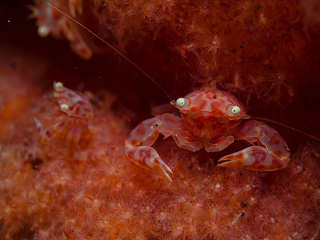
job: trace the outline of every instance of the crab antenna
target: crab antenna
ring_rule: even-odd
[[[280,126],[291,130],[301,134],[315,141],[320,142],[320,138],[307,133],[303,131],[287,125],[283,123],[273,120],[261,117],[253,117],[251,118],[259,120],[272,123]]]
[[[88,27],[77,20],[67,13],[63,11],[63,10],[56,6],[50,1],[47,1],[48,5],[57,11],[65,17],[74,23],[79,25],[80,26],[100,41],[107,46],[116,53],[121,56],[121,57],[135,68],[143,75],[154,83],[166,96],[169,100],[173,99],[163,87],[153,78],[146,72],[137,64],[128,57],[117,48],[101,37],[96,33]]]

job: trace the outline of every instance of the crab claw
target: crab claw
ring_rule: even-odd
[[[288,162],[284,159],[279,158],[268,152],[264,147],[258,146],[251,146],[235,153],[227,155],[223,157],[218,160],[218,166],[225,167],[239,168],[251,170],[256,171],[275,171],[286,167]]]
[[[290,159],[290,151],[286,143],[277,131],[265,124],[258,121],[253,120],[246,122],[236,135],[237,139],[249,141],[248,142],[255,145],[244,149],[235,153],[225,156],[218,160],[218,166],[224,167],[228,167],[241,168],[256,171],[275,171],[286,167]]]
[[[160,173],[172,183],[172,179],[170,175],[174,174],[173,173],[169,166],[164,162],[162,160],[159,155],[154,148],[147,146],[140,146],[138,147],[130,147],[132,148],[126,150],[126,155],[132,162],[140,167],[150,169],[148,170],[153,170]]]

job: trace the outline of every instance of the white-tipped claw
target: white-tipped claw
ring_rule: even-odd
[[[163,160],[158,160],[159,162],[159,166],[161,170],[161,171],[166,178],[171,182],[172,182],[172,179],[170,175],[173,175],[173,173],[169,166],[162,161]]]

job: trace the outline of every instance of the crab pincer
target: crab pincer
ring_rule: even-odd
[[[151,147],[157,139],[161,131],[165,136],[171,133],[163,131],[163,122],[161,117],[153,117],[155,118],[148,119],[140,123],[130,134],[129,138],[125,142],[125,153],[128,159],[132,161],[135,164],[143,168],[146,168],[152,171],[158,172],[170,181],[172,181],[171,176],[173,173],[169,166],[163,161],[155,149]],[[177,121],[173,115],[171,119],[173,125],[177,125]]]
[[[128,159],[140,167],[149,169],[149,170],[157,172],[161,174],[170,181],[172,181],[171,176],[173,173],[169,166],[164,162],[154,148],[151,147],[160,135],[161,133],[165,138],[172,136],[176,144],[181,148],[195,152],[202,148],[202,144],[193,138],[193,136],[189,134],[189,132],[184,130],[182,119],[173,114],[165,113],[144,121],[139,124],[130,134],[125,143],[125,153]]]
[[[155,171],[160,173],[161,174],[170,181],[172,181],[172,179],[170,175],[174,174],[173,173],[169,166],[164,162],[163,162],[161,158],[154,148],[147,146],[141,146],[137,147],[128,147],[126,151],[126,154],[129,159],[134,163],[140,167]]]
[[[261,171],[265,172],[270,171],[276,171],[286,167],[290,159],[290,152],[288,146],[284,140],[277,131],[265,124],[258,121],[252,120],[245,123],[239,131],[236,136],[238,140],[244,140],[254,145],[232,154],[227,155],[223,157],[218,160],[218,166],[225,167],[241,168],[256,171]]]

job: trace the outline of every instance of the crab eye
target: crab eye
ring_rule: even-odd
[[[61,82],[58,82],[54,83],[54,89],[58,92],[63,90],[64,88],[63,84]]]
[[[183,107],[185,104],[185,99],[183,98],[178,98],[176,101],[176,105],[179,107]]]
[[[61,110],[64,111],[68,111],[69,110],[69,106],[66,104],[61,104],[60,107]]]
[[[231,109],[232,114],[235,114],[233,115],[239,114],[241,109],[239,108],[241,107],[234,105],[236,106],[232,106]]]

